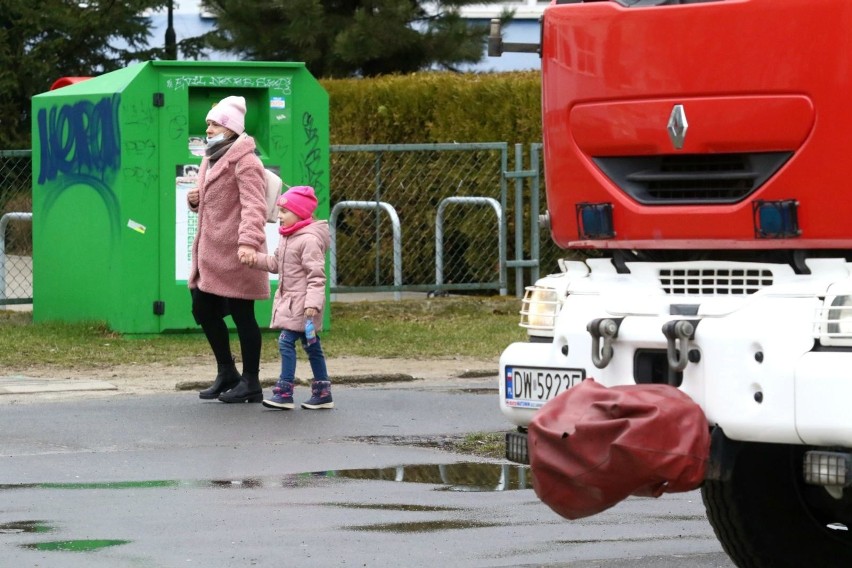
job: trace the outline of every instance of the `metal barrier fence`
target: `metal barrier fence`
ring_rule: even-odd
[[[533,282],[539,275],[539,214],[540,143],[529,146],[530,169],[523,169],[525,159],[523,146],[516,144],[511,172],[508,143],[472,143],[468,144],[343,145],[331,146],[331,208],[330,223],[333,239],[330,255],[329,281],[332,292],[389,292],[417,291],[441,294],[453,291],[486,291],[523,294],[525,269]],[[9,217],[0,237],[4,257],[5,281],[0,281],[0,305],[32,302],[31,223],[16,215]],[[0,151],[0,214],[31,212],[31,151]],[[509,280],[509,271],[514,270],[514,284]]]
[[[508,143],[459,144],[332,146],[332,202],[368,202],[391,207],[401,226],[401,243],[392,242],[392,218],[378,209],[350,208],[341,209],[335,219],[336,254],[331,257],[334,279],[330,282],[333,292],[374,291],[408,291],[445,292],[456,290],[495,290],[502,294],[507,293],[506,271],[509,255],[515,251],[505,247],[508,215],[507,191]],[[490,206],[482,206],[481,199],[490,199],[500,204],[497,224]],[[395,247],[402,249],[402,279],[398,280],[399,266],[393,263]],[[436,232],[440,223],[442,233],[439,239]]]

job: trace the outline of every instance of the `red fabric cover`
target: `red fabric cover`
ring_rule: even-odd
[[[680,492],[695,489],[702,483],[709,454],[710,441],[709,426],[702,410],[691,398],[673,386],[656,384],[605,387],[591,379],[587,379],[548,402],[536,413],[528,429],[529,456],[535,492],[540,499],[563,517],[575,519],[599,513],[631,495],[659,497],[663,492]]]

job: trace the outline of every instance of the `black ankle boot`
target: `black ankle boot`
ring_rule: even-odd
[[[206,389],[199,392],[199,398],[207,400],[215,399],[222,393],[233,388],[239,384],[241,377],[233,362],[229,364],[218,364],[218,373],[212,385]]]
[[[241,403],[245,402],[258,403],[263,401],[263,395],[258,373],[252,373],[244,372],[240,381],[236,386],[229,390],[220,394],[218,398],[221,402],[230,403]]]

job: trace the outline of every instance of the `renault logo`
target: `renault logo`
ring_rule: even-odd
[[[670,139],[675,149],[679,150],[683,148],[688,125],[684,107],[681,103],[673,106],[673,108],[667,124],[667,128]]]

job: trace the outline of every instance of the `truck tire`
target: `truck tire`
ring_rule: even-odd
[[[802,472],[805,447],[776,444],[751,444],[744,444],[737,456],[729,480],[705,480],[701,492],[709,520],[726,553],[739,568],[801,568],[810,566],[824,568],[852,567],[852,498],[848,489],[841,499],[833,499],[823,487],[805,485]]]

